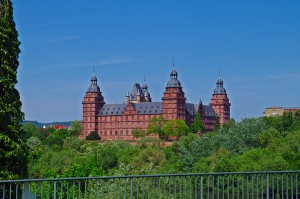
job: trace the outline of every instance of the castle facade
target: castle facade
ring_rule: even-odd
[[[95,130],[98,133],[102,140],[133,140],[134,138],[132,134],[133,130],[138,128],[146,131],[151,118],[161,116],[166,120],[179,119],[184,119],[188,126],[193,122],[196,114],[199,113],[202,121],[205,127],[206,131],[212,131],[218,119],[221,126],[230,119],[230,103],[225,89],[223,86],[223,82],[220,78],[218,79],[209,105],[203,105],[201,99],[198,104],[188,103],[186,101],[185,94],[179,80],[177,71],[173,69],[170,74],[170,78],[168,82],[161,102],[152,102],[150,94],[148,91],[148,86],[145,82],[142,86],[135,82],[130,93],[128,92],[126,96],[126,103],[120,104],[106,104],[99,87],[97,83],[97,79],[95,75],[92,76],[90,85],[87,90],[82,103],[83,105],[83,115],[82,126],[83,128],[82,137],[85,137]]]

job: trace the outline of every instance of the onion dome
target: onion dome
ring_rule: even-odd
[[[93,74],[91,78],[91,81],[96,81],[97,83],[97,77]]]
[[[176,78],[178,74],[176,70],[174,69],[173,69],[170,74],[170,76],[176,76]]]
[[[216,86],[216,88],[214,90],[214,94],[226,94],[226,91],[224,87],[223,86],[223,80],[219,78],[217,81]]]
[[[181,83],[180,82],[177,78],[178,74],[176,70],[174,68],[170,73],[170,79],[167,84],[167,87],[181,87]]]
[[[97,77],[94,75],[92,76],[90,82],[91,80],[91,83],[87,91],[88,92],[100,92],[100,88],[97,84]]]
[[[217,85],[219,85],[223,86],[223,80],[219,78],[217,81]]]
[[[148,88],[147,84],[145,82],[142,86],[143,91],[144,90],[147,90]]]

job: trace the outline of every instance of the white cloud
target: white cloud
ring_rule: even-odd
[[[44,66],[42,67],[51,68],[73,68],[90,67],[94,66],[97,67],[109,65],[114,65],[126,63],[133,63],[137,62],[137,60],[132,58],[126,57],[117,57],[109,59],[105,59],[98,61],[93,61],[82,63],[69,63],[59,64]]]
[[[75,40],[80,38],[83,36],[77,35],[72,35],[74,36],[70,36],[58,38],[51,40],[38,43],[41,44],[48,44],[62,42],[66,41]]]

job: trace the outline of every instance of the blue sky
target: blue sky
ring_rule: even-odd
[[[126,92],[131,89],[135,81],[142,83],[145,75],[153,101],[160,101],[169,77],[173,58],[188,102],[198,103],[201,97],[204,104],[208,104],[215,86],[219,69],[232,105],[231,109],[232,117],[238,120],[245,117],[261,117],[264,108],[269,106],[300,107],[300,0],[284,0],[206,1],[147,1],[139,0],[117,1],[90,0],[90,1],[69,0],[63,1],[59,0],[43,1],[34,0],[26,1],[14,1],[15,19],[22,43],[18,76],[18,88],[20,92],[26,119],[45,122],[73,120],[81,119],[83,97],[90,83],[90,78],[93,72],[92,65],[95,65],[95,73],[106,103],[122,103],[125,99]]]

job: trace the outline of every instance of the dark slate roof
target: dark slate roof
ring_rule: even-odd
[[[195,115],[197,113],[198,107],[195,106],[197,105],[190,103],[186,103],[186,110],[189,115]]]
[[[100,116],[113,115],[122,115],[124,112],[126,108],[126,104],[104,104],[100,111],[98,115]]]
[[[181,87],[181,83],[180,82],[177,78],[178,74],[176,70],[174,68],[170,73],[170,79],[167,84],[167,87]]]
[[[135,103],[134,106],[135,104],[135,109],[138,114],[162,114],[162,102],[144,102],[140,103]]]
[[[144,98],[144,94],[142,89],[140,85],[141,84],[135,83],[131,91],[129,97],[130,95],[130,100],[136,100],[138,93],[140,94],[142,100]]]
[[[224,87],[216,87],[214,90],[214,94],[226,94],[226,91]]]
[[[224,87],[223,86],[223,80],[219,78],[220,79],[218,79],[216,84],[217,84],[216,88],[214,90],[214,94],[226,94],[226,91]]]
[[[133,104],[138,115],[139,114],[162,114],[162,102],[143,102],[141,103],[135,103]],[[115,115],[121,115],[125,112],[126,108],[126,104],[104,104],[99,113],[98,116]]]
[[[204,112],[206,116],[212,116],[217,117],[218,116],[212,107],[212,106],[207,105],[203,105]]]
[[[167,86],[168,87],[181,87],[181,84],[179,80],[174,78],[172,78],[168,81]]]
[[[92,76],[90,82],[91,80],[91,83],[87,90],[87,92],[100,92],[100,88],[97,84],[97,77],[94,75]]]
[[[199,104],[186,103],[186,107],[187,113],[191,115],[195,115],[197,113],[199,106]],[[203,105],[203,110],[205,115],[208,116],[215,116],[213,117],[217,116],[216,112],[214,110],[211,106],[207,105]]]
[[[88,89],[87,92],[100,92],[100,89],[98,85],[94,83],[91,83],[91,84]]]

